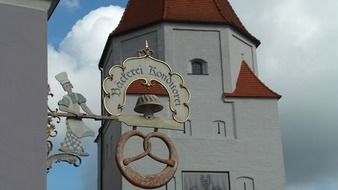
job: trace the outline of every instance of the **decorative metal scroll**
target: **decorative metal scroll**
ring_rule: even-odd
[[[76,119],[80,120],[84,118],[99,120],[113,120],[123,122],[130,126],[134,126],[134,129],[123,134],[119,140],[116,147],[116,162],[121,173],[129,182],[138,187],[149,189],[153,189],[163,186],[169,182],[176,172],[178,164],[178,156],[174,144],[165,134],[158,132],[158,128],[174,130],[183,130],[182,123],[186,121],[190,116],[190,109],[189,105],[190,99],[190,93],[181,75],[172,71],[171,67],[164,62],[151,57],[152,52],[146,41],[146,46],[142,52],[143,56],[126,59],[122,65],[116,65],[111,68],[109,72],[109,76],[103,81],[103,88],[105,95],[103,99],[104,107],[110,116],[102,116],[94,115],[82,108],[88,115],[84,114],[69,112],[62,112],[54,111],[49,108],[48,117],[48,137],[55,137],[57,134],[55,127],[52,123],[53,118],[67,117],[69,119]],[[168,117],[155,117],[153,113],[161,111],[163,107],[160,103],[159,99],[154,95],[146,95],[140,96],[134,109],[135,112],[142,113],[145,115],[125,115],[122,113],[126,100],[126,93],[129,86],[135,81],[140,79],[144,81],[144,85],[149,89],[153,85],[151,81],[156,81],[162,85],[168,93],[169,97],[169,108],[172,114]],[[149,175],[144,175],[133,169],[129,164],[147,156],[165,165],[164,169],[158,173]],[[49,154],[53,147],[52,141],[48,141],[48,149],[47,172],[51,168],[52,164],[64,161],[77,167],[81,164],[81,160],[78,155],[65,152],[49,156]],[[129,139],[136,136],[143,139],[143,146],[144,152],[136,156],[125,158],[124,151],[125,146]],[[168,158],[160,158],[152,153],[152,145],[150,141],[151,138],[156,138],[164,142],[169,153]],[[72,88],[67,77],[60,77],[60,75],[66,76],[65,72],[58,74],[57,80],[63,85],[65,91]],[[155,128],[154,132],[146,134],[136,130],[136,126]],[[59,108],[64,111],[62,107]]]
[[[53,144],[51,140],[48,139],[51,138],[56,137],[58,133],[57,132],[55,125],[53,123],[53,119],[55,118],[58,120],[55,122],[59,123],[61,118],[57,116],[58,109],[57,111],[57,108],[54,112],[48,105],[48,110],[50,114],[49,114],[47,122],[47,139],[48,137],[47,144],[48,149],[47,156],[47,173],[49,172],[52,167],[52,164],[55,163],[65,162],[69,164],[71,164],[76,167],[79,167],[81,164],[81,158],[77,155],[70,153],[61,153],[50,155],[51,152],[53,148]],[[49,96],[53,97],[53,94],[49,92]]]
[[[108,77],[103,82],[103,88],[105,95],[103,99],[104,107],[109,114],[114,117],[130,126],[146,127],[154,128],[156,132],[152,132],[146,135],[139,131],[134,127],[134,130],[124,133],[116,145],[116,162],[121,173],[130,183],[138,187],[149,189],[157,188],[163,186],[169,182],[176,172],[178,164],[178,156],[174,145],[170,139],[162,133],[157,132],[158,128],[174,130],[183,130],[182,124],[190,117],[190,109],[189,104],[191,95],[181,75],[172,71],[171,67],[166,63],[160,60],[151,57],[153,51],[149,47],[147,41],[145,47],[142,51],[143,54],[138,57],[127,58],[121,65],[114,65],[109,71]],[[127,90],[132,83],[138,80],[144,80],[144,86],[148,89],[153,87],[153,80],[162,85],[169,95],[169,109],[171,112],[171,117],[155,117],[153,113],[161,111],[163,107],[160,103],[159,99],[154,95],[141,95],[138,99],[134,111],[139,113],[143,113],[143,116],[137,115],[124,115],[123,110],[126,100],[126,96]],[[129,164],[147,156],[154,160],[166,165],[164,169],[158,173],[150,175],[144,175],[133,169]],[[127,158],[124,157],[124,151],[125,145],[129,139],[136,136],[143,139],[143,146],[144,152],[135,156]],[[152,153],[152,145],[149,140],[152,138],[158,138],[164,142],[169,153],[168,158],[160,158]]]
[[[190,117],[190,109],[189,104],[191,95],[182,76],[171,69],[170,65],[160,60],[151,57],[152,50],[150,50],[147,43],[143,51],[145,55],[144,56],[127,58],[121,65],[114,65],[109,71],[109,75],[103,82],[103,88],[105,95],[103,99],[104,106],[107,112],[112,115],[117,116],[121,115],[126,101],[126,93],[129,86],[136,80],[143,80],[146,87],[150,89],[153,85],[153,81],[155,81],[162,85],[169,95],[169,107],[172,113],[172,120],[180,125]],[[157,128],[161,128],[159,125]]]

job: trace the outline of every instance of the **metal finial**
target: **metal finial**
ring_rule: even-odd
[[[142,53],[143,55],[147,56],[151,56],[153,54],[153,50],[150,49],[149,46],[147,39],[145,42],[145,46],[143,50],[139,51],[140,57]]]
[[[145,44],[145,49],[149,49],[148,41],[146,39]]]

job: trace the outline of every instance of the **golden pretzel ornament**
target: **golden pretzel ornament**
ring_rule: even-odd
[[[134,130],[124,133],[117,143],[116,152],[116,161],[119,168],[123,176],[131,183],[136,186],[147,189],[152,189],[160,187],[168,183],[175,173],[177,168],[178,160],[177,153],[173,143],[165,134],[156,131],[145,135],[141,131]],[[166,164],[166,167],[159,173],[154,174],[150,175],[143,175],[128,166],[129,164],[146,156],[147,155],[153,159],[159,162]],[[140,154],[133,157],[124,158],[124,147],[126,143],[130,138],[136,136],[140,137],[144,139],[143,146],[144,152]],[[152,147],[150,141],[148,141],[152,138],[158,138],[162,140],[166,145],[168,149],[169,153],[168,159],[163,159],[156,156],[151,153]]]

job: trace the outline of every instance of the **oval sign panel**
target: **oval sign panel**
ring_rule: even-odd
[[[103,89],[105,93],[104,102],[104,107],[109,114],[117,116],[122,114],[126,99],[126,93],[130,84],[137,80],[142,79],[145,85],[149,87],[152,86],[152,81],[156,81],[162,85],[165,88],[169,95],[169,104],[173,120],[180,123],[185,122],[190,115],[189,100],[190,102],[190,93],[185,84],[181,75],[173,72],[170,66],[164,62],[147,55],[144,56],[129,58],[124,61],[121,65],[114,65],[109,71],[109,75],[103,82]]]

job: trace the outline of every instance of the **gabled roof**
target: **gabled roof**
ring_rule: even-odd
[[[264,83],[260,81],[257,77],[251,70],[245,61],[242,61],[241,67],[236,84],[236,89],[231,93],[224,93],[225,98],[226,97],[245,98],[263,98],[280,99],[281,97],[282,96],[278,94],[267,87]]]
[[[140,79],[139,79],[130,84],[130,85],[127,90],[127,94],[152,94],[160,96],[169,96],[168,93],[164,87],[159,83],[155,81],[152,81],[152,83],[153,85],[148,88],[144,84],[144,80]]]
[[[261,42],[248,32],[236,14],[227,0],[129,0],[128,4],[120,22],[116,29],[112,33],[111,35],[117,35],[147,26],[153,24],[164,21],[173,22],[184,22],[205,23],[224,24],[230,26],[251,40],[258,46]]]

